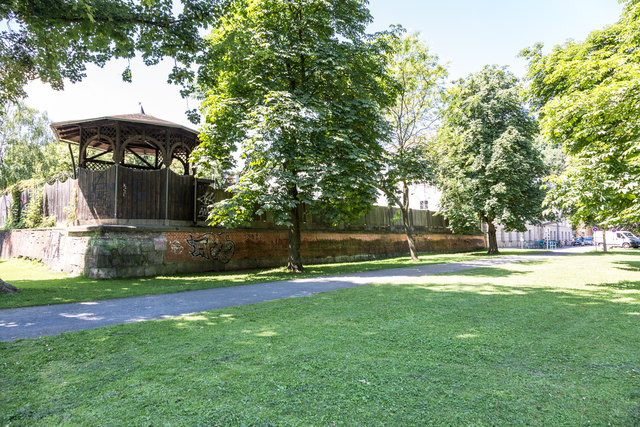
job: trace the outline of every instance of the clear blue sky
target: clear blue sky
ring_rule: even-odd
[[[449,63],[450,78],[459,78],[480,70],[484,64],[508,65],[515,74],[524,76],[526,62],[516,57],[519,51],[540,40],[548,48],[570,39],[583,40],[589,32],[613,23],[619,18],[621,7],[616,0],[374,0],[370,0],[370,8],[375,22],[368,28],[371,32],[383,30],[394,24],[400,24],[412,32],[419,31],[423,39],[444,63]],[[160,118],[190,126],[184,114],[188,102],[180,98],[177,88],[165,83],[171,64],[166,63],[155,67],[146,67],[139,61],[132,61],[133,84],[122,83],[120,76],[126,65],[126,61],[113,62],[102,69],[92,66],[88,67],[87,78],[80,84],[68,84],[64,92],[57,92],[38,82],[28,85],[28,105],[47,112],[52,120],[60,121],[139,112],[138,102],[142,102],[146,112]],[[196,106],[191,102],[189,108]]]

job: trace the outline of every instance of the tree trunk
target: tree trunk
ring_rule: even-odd
[[[0,293],[3,294],[11,294],[15,293],[20,292],[20,290],[12,285],[9,284],[0,279]]]
[[[418,257],[414,238],[411,231],[411,225],[409,219],[409,190],[407,184],[403,182],[403,199],[400,208],[402,214],[403,224],[404,229],[407,239],[407,241],[411,258],[413,261],[417,261],[420,259]]]
[[[603,252],[606,253],[607,251],[606,234],[606,228],[604,227],[602,227],[603,239]],[[596,247],[597,249],[597,244]],[[595,241],[595,238],[594,239]]]
[[[488,222],[487,220],[488,226],[488,235],[489,243],[488,254],[490,255],[499,254],[497,242],[496,231],[495,225],[493,224],[493,220],[489,220]]]
[[[300,230],[301,226],[300,215],[300,204],[299,204],[297,187],[294,185],[289,189],[289,193],[296,202],[297,202],[290,212],[290,219],[292,224],[288,229],[288,258],[287,269],[294,272],[303,272],[303,267],[301,257],[301,235]]]

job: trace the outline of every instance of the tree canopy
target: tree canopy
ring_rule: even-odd
[[[55,175],[71,171],[70,158],[67,148],[62,144],[56,142],[49,126],[49,121],[46,115],[26,106],[21,103],[4,106],[5,110],[0,116],[0,190],[20,181],[35,178],[49,178]]]
[[[389,63],[389,75],[396,80],[398,91],[395,102],[388,110],[386,116],[391,124],[391,137],[384,145],[385,151],[381,187],[390,203],[397,206],[401,211],[407,241],[412,259],[417,260],[417,253],[409,222],[409,187],[414,184],[433,182],[435,166],[429,156],[428,138],[434,131],[442,101],[444,82],[447,73],[446,68],[438,63],[438,57],[430,52],[427,46],[419,40],[419,34],[410,34],[400,38],[392,37],[391,44],[393,49]]]
[[[376,196],[376,181],[382,149],[379,141],[387,138],[388,126],[380,112],[394,100],[386,76],[386,60],[389,47],[384,37],[372,37],[364,34],[371,17],[364,0],[307,0],[294,2],[283,0],[243,0],[235,3],[208,38],[208,61],[198,72],[205,97],[202,109],[205,119],[202,131],[200,148],[193,154],[196,162],[218,160],[229,166],[233,163],[232,153],[238,149],[243,161],[238,184],[229,188],[234,197],[214,205],[210,219],[215,223],[231,226],[250,220],[254,215],[269,214],[275,223],[289,228],[289,269],[302,270],[300,254],[300,217],[303,206],[333,222],[352,219],[369,209]]]
[[[552,143],[561,144],[572,158],[565,172],[551,180],[548,204],[572,214],[574,221],[584,220],[606,225],[640,221],[640,200],[637,195],[640,178],[640,114],[638,107],[640,96],[640,1],[627,0],[620,20],[613,25],[591,33],[584,42],[570,42],[557,46],[548,54],[543,54],[543,44],[537,44],[521,53],[529,60],[530,99],[539,112],[541,125],[545,135]]]
[[[39,79],[50,84],[55,89],[63,89],[65,78],[72,82],[78,82],[84,77],[86,64],[91,63],[102,66],[111,58],[133,58],[139,51],[146,65],[157,64],[163,57],[175,58],[175,65],[168,81],[185,85],[184,93],[189,92],[194,73],[188,66],[199,61],[202,57],[203,40],[198,30],[216,22],[228,0],[181,0],[181,12],[174,13],[173,0],[147,0],[140,2],[129,0],[6,0],[0,3],[0,19],[2,27],[0,34],[0,103],[14,102],[25,96],[24,87],[31,80]],[[123,71],[123,79],[131,80],[131,72],[128,68]]]
[[[530,115],[524,104],[519,83],[512,73],[494,66],[485,68],[481,71],[457,82],[451,89],[448,96],[449,101],[443,115],[443,125],[439,131],[438,151],[439,163],[438,183],[442,191],[441,208],[449,219],[451,228],[458,232],[476,229],[480,220],[489,226],[489,253],[498,253],[495,224],[502,224],[506,229],[524,231],[526,222],[539,220],[542,209],[541,205],[544,194],[540,188],[540,180],[545,172],[540,153],[534,148],[533,139],[537,131],[536,121]]]

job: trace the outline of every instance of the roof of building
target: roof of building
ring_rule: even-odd
[[[79,129],[81,126],[104,125],[115,122],[121,122],[172,128],[192,135],[197,138],[199,132],[190,128],[146,114],[136,113],[138,114],[129,114],[106,116],[95,118],[57,122],[51,124],[51,127],[54,131],[58,139],[64,141],[78,143],[80,138]]]

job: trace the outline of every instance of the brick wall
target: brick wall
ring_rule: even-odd
[[[136,276],[149,276],[187,272],[218,271],[281,266],[286,264],[288,239],[286,232],[275,230],[223,230],[207,228],[189,228],[177,229],[112,226],[90,226],[64,229],[45,229],[0,231],[0,257],[6,258],[19,256],[39,260],[54,270],[100,278]],[[302,232],[302,263],[338,262],[403,255],[408,253],[405,235],[398,233],[354,232]],[[485,248],[483,236],[460,236],[449,234],[423,234],[415,234],[418,251],[447,252],[475,250]]]

